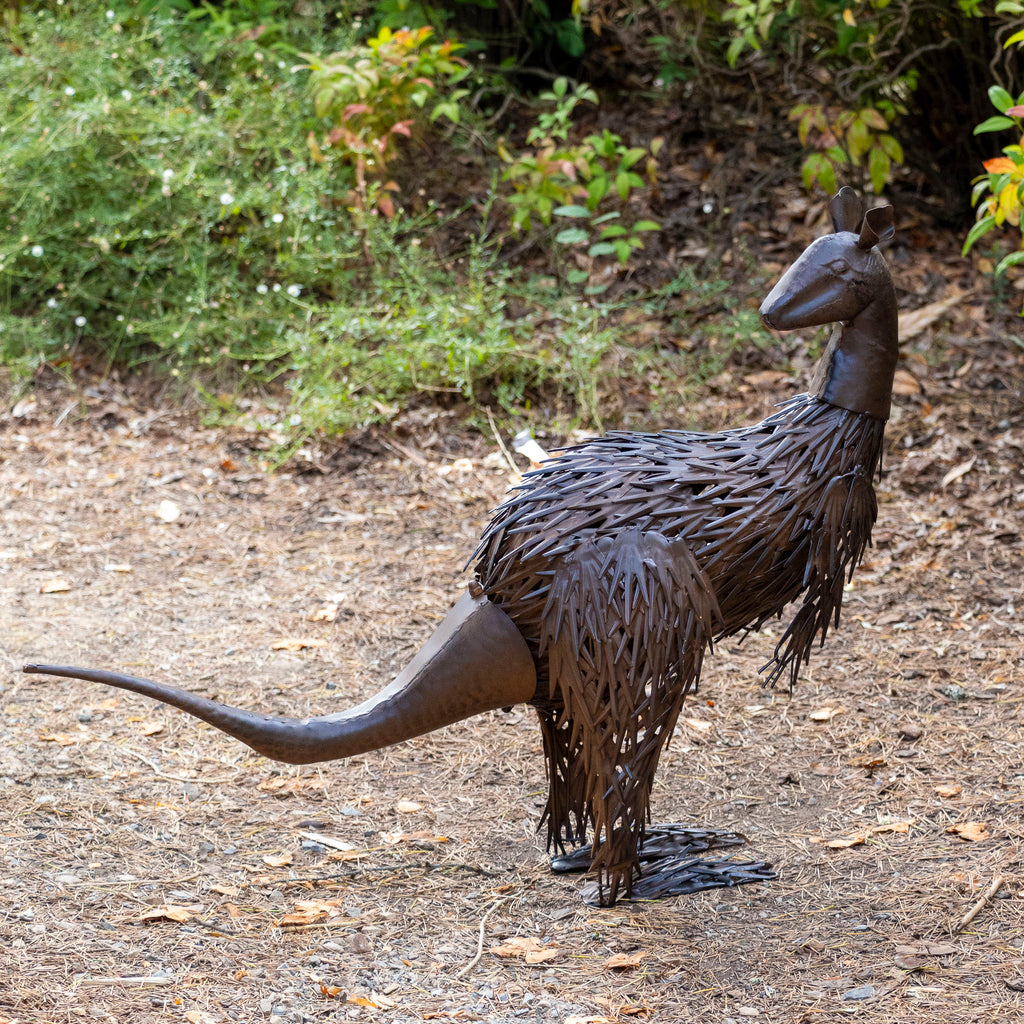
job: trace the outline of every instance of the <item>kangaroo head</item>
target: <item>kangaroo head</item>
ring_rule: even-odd
[[[870,210],[861,218],[861,203],[852,189],[845,187],[833,198],[831,206],[835,231],[814,241],[785,273],[763,302],[760,312],[765,323],[775,330],[790,330],[837,322],[849,322],[871,303],[890,279],[887,267],[876,245],[889,239],[894,233],[893,209],[887,205]]]

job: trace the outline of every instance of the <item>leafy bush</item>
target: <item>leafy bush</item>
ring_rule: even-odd
[[[613,255],[624,265],[634,250],[643,248],[642,233],[661,229],[655,221],[628,216],[630,200],[657,176],[655,159],[661,145],[660,138],[648,149],[625,146],[620,136],[605,129],[601,134],[591,134],[578,144],[568,142],[574,110],[580,102],[598,103],[597,94],[585,84],[571,91],[567,79],[558,78],[540,100],[553,106],[541,112],[526,138],[527,146],[533,147],[513,156],[502,143],[498,151],[507,164],[503,177],[515,189],[508,199],[512,211],[511,222],[513,232],[530,231],[535,217],[545,228],[552,224],[553,217],[570,218],[573,223],[553,236],[556,243],[565,246],[586,245],[589,259]],[[576,283],[589,279],[589,270],[579,269],[569,272],[569,281]],[[642,160],[647,180],[636,171]],[[608,209],[616,199],[620,209]]]
[[[175,20],[144,21],[131,30],[94,9],[92,18],[62,13],[24,14],[21,29],[24,53],[0,56],[5,87],[0,97],[0,343],[5,357],[54,358],[93,338],[109,359],[131,362],[155,358],[180,366],[237,363],[252,369],[275,361],[282,354],[283,321],[298,314],[311,296],[329,296],[350,270],[355,248],[342,201],[352,182],[307,161],[305,135],[314,125],[302,83],[283,61],[264,60],[251,70],[238,70],[216,87],[201,77]]]
[[[1021,230],[1022,236],[1018,248],[1001,259],[994,270],[994,276],[998,277],[1011,267],[1024,263],[1024,227],[1021,222],[1022,205],[1024,205],[1024,92],[1015,99],[1002,86],[993,86],[989,91],[990,99],[999,113],[975,127],[976,135],[1013,129],[1018,141],[1002,148],[1003,156],[989,159],[984,164],[986,174],[976,179],[972,197],[978,208],[976,222],[968,234],[963,247],[964,256],[976,242],[994,229],[1007,224]]]
[[[355,169],[356,187],[350,200],[362,212],[378,207],[389,219],[396,211],[389,193],[398,191],[398,185],[388,179],[388,166],[396,155],[398,137],[409,137],[418,123],[428,116],[431,121],[443,116],[456,123],[460,120],[459,101],[468,95],[468,90],[452,88],[469,74],[466,64],[454,52],[462,47],[451,41],[432,43],[432,27],[393,31],[386,26],[364,44],[324,57],[305,54],[311,72],[310,83],[318,116],[328,121],[329,127],[322,148],[312,131],[308,138],[311,156],[318,163],[333,163],[332,156]]]

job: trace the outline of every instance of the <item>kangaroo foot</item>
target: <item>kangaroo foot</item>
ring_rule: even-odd
[[[639,851],[640,862],[668,857],[686,857],[718,848],[745,845],[746,837],[726,830],[705,829],[679,824],[667,824],[646,828],[644,841]],[[586,872],[590,868],[592,857],[592,844],[585,844],[551,858],[550,865],[553,872],[560,873]]]
[[[738,861],[727,858],[703,860],[693,855],[716,849],[744,845],[746,841],[742,836],[728,831],[703,829],[677,824],[647,828],[639,856],[640,875],[633,881],[630,900],[645,900],[688,894],[712,888],[767,881],[776,877],[770,866],[764,861]],[[590,865],[591,851],[589,844],[552,859],[551,868],[557,872],[586,871]],[[601,905],[601,893],[597,882],[590,882],[581,890],[585,903]]]

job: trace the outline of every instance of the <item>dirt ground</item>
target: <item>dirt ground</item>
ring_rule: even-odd
[[[112,384],[42,387],[0,417],[0,1022],[71,1022],[384,1020],[799,1022],[1018,1021],[1024,1018],[1024,655],[1023,364],[1011,343],[954,347],[944,363],[907,365],[889,434],[875,545],[849,591],[843,619],[793,695],[761,690],[757,674],[773,643],[771,634],[724,645],[711,659],[658,774],[654,818],[739,830],[779,874],[775,882],[599,911],[580,902],[581,878],[551,875],[536,829],[544,786],[538,730],[528,709],[488,715],[385,751],[309,768],[280,766],[173,710],[99,686],[21,675],[19,666],[30,659],[107,667],[180,684],[249,708],[299,715],[339,710],[376,690],[407,662],[468,580],[463,565],[512,472],[493,442],[460,429],[446,414],[421,414],[405,433],[363,435],[332,451],[306,452],[277,474],[267,474],[256,437],[201,428],[185,414],[147,407]],[[759,376],[727,411],[733,422],[750,421],[794,386]],[[722,419],[721,401],[709,392],[709,419]]]

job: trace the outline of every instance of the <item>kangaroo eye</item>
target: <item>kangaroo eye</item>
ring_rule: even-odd
[[[837,275],[842,275],[850,271],[849,265],[844,258],[835,258],[825,264],[827,270]]]

